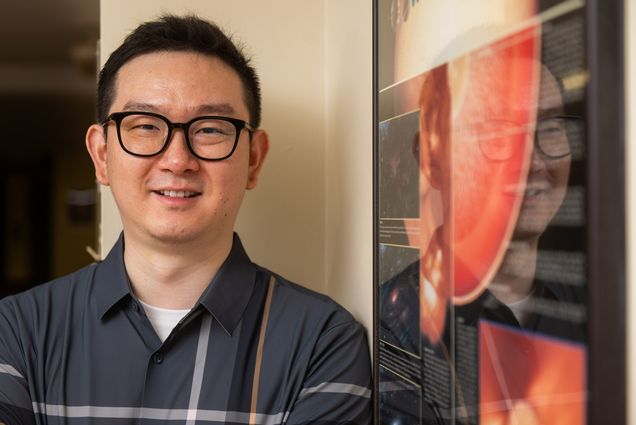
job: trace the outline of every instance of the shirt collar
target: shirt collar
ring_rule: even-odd
[[[95,273],[95,283],[94,287],[95,299],[98,315],[102,317],[123,299],[131,295],[132,293],[123,258],[124,246],[123,233],[121,233],[117,241],[107,256],[98,266]]]
[[[236,232],[234,235],[232,248],[227,258],[200,298],[198,303],[208,310],[221,325],[227,333],[231,334],[243,315],[245,309],[251,296],[255,284],[257,268],[248,257]]]
[[[257,268],[251,261],[245,251],[238,235],[234,234],[232,247],[228,256],[211,282],[201,296],[197,304],[208,310],[221,325],[227,333],[231,334],[243,315],[254,288]],[[124,242],[122,233],[108,255],[97,267],[95,278],[95,294],[98,315],[102,317],[125,298],[133,295],[125,267],[123,254],[124,250]]]

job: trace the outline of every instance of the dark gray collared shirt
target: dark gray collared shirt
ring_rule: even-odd
[[[363,328],[344,309],[328,298],[289,282],[252,263],[236,235],[231,253],[192,311],[182,319],[165,341],[161,342],[130,287],[123,260],[123,241],[121,237],[104,261],[21,294],[0,300],[0,421],[8,424],[234,424],[365,424],[371,422],[370,367],[367,342]]]

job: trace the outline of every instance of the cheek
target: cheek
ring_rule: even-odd
[[[115,191],[125,189],[127,194],[131,194],[133,190],[141,188],[151,165],[151,161],[143,158],[138,158],[130,156],[122,156],[126,153],[119,151],[109,151],[107,157],[107,174],[111,188]]]
[[[476,143],[457,143],[453,144],[453,185],[452,200],[455,231],[459,239],[473,230],[475,220],[479,219],[479,212],[484,207],[484,203],[495,190],[492,174],[488,172],[493,166],[487,162],[481,153]]]
[[[236,157],[237,161],[214,163],[210,164],[210,168],[208,170],[207,181],[210,186],[217,194],[217,198],[224,206],[241,199],[243,195],[247,181],[247,159]]]
[[[565,189],[568,183],[571,167],[570,159],[567,157],[562,159],[554,160],[546,162],[546,169],[552,183],[553,187],[557,188],[561,188]]]
[[[237,150],[232,157],[231,170],[231,178],[233,182],[238,188],[245,189],[248,178],[249,159],[250,159],[249,145],[245,143],[238,147]]]

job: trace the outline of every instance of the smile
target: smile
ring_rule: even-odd
[[[198,192],[185,191],[165,190],[159,190],[154,192],[156,193],[163,196],[177,198],[188,198],[198,196],[201,194]]]
[[[542,182],[534,182],[526,185],[518,184],[520,185],[508,185],[504,188],[503,193],[510,195],[515,195],[520,194],[526,197],[531,197],[539,195],[547,192],[551,190],[551,186]]]
[[[535,189],[527,189],[525,193],[526,196],[536,196],[543,192],[543,190]]]

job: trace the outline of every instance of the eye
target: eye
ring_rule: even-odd
[[[565,131],[563,120],[559,118],[551,118],[549,119],[541,120],[538,124],[538,130],[539,134],[548,136],[549,135],[557,135]]]
[[[151,124],[140,124],[130,128],[133,130],[144,130],[146,131],[159,130],[155,125]]]
[[[122,122],[122,129],[127,132],[131,132],[139,134],[152,134],[164,131],[165,123],[159,119],[151,116],[133,114],[133,115],[126,116]]]
[[[225,138],[234,134],[234,128],[232,124],[226,121],[217,119],[201,119],[193,124],[190,128],[191,134],[200,138],[212,138],[216,139],[221,138]]]
[[[208,126],[204,127],[197,130],[197,133],[204,135],[223,135],[227,134],[222,130],[224,129],[217,127],[219,126]]]
[[[220,123],[206,123],[200,126],[196,130],[196,135],[207,136],[226,136],[229,134],[227,126]]]

